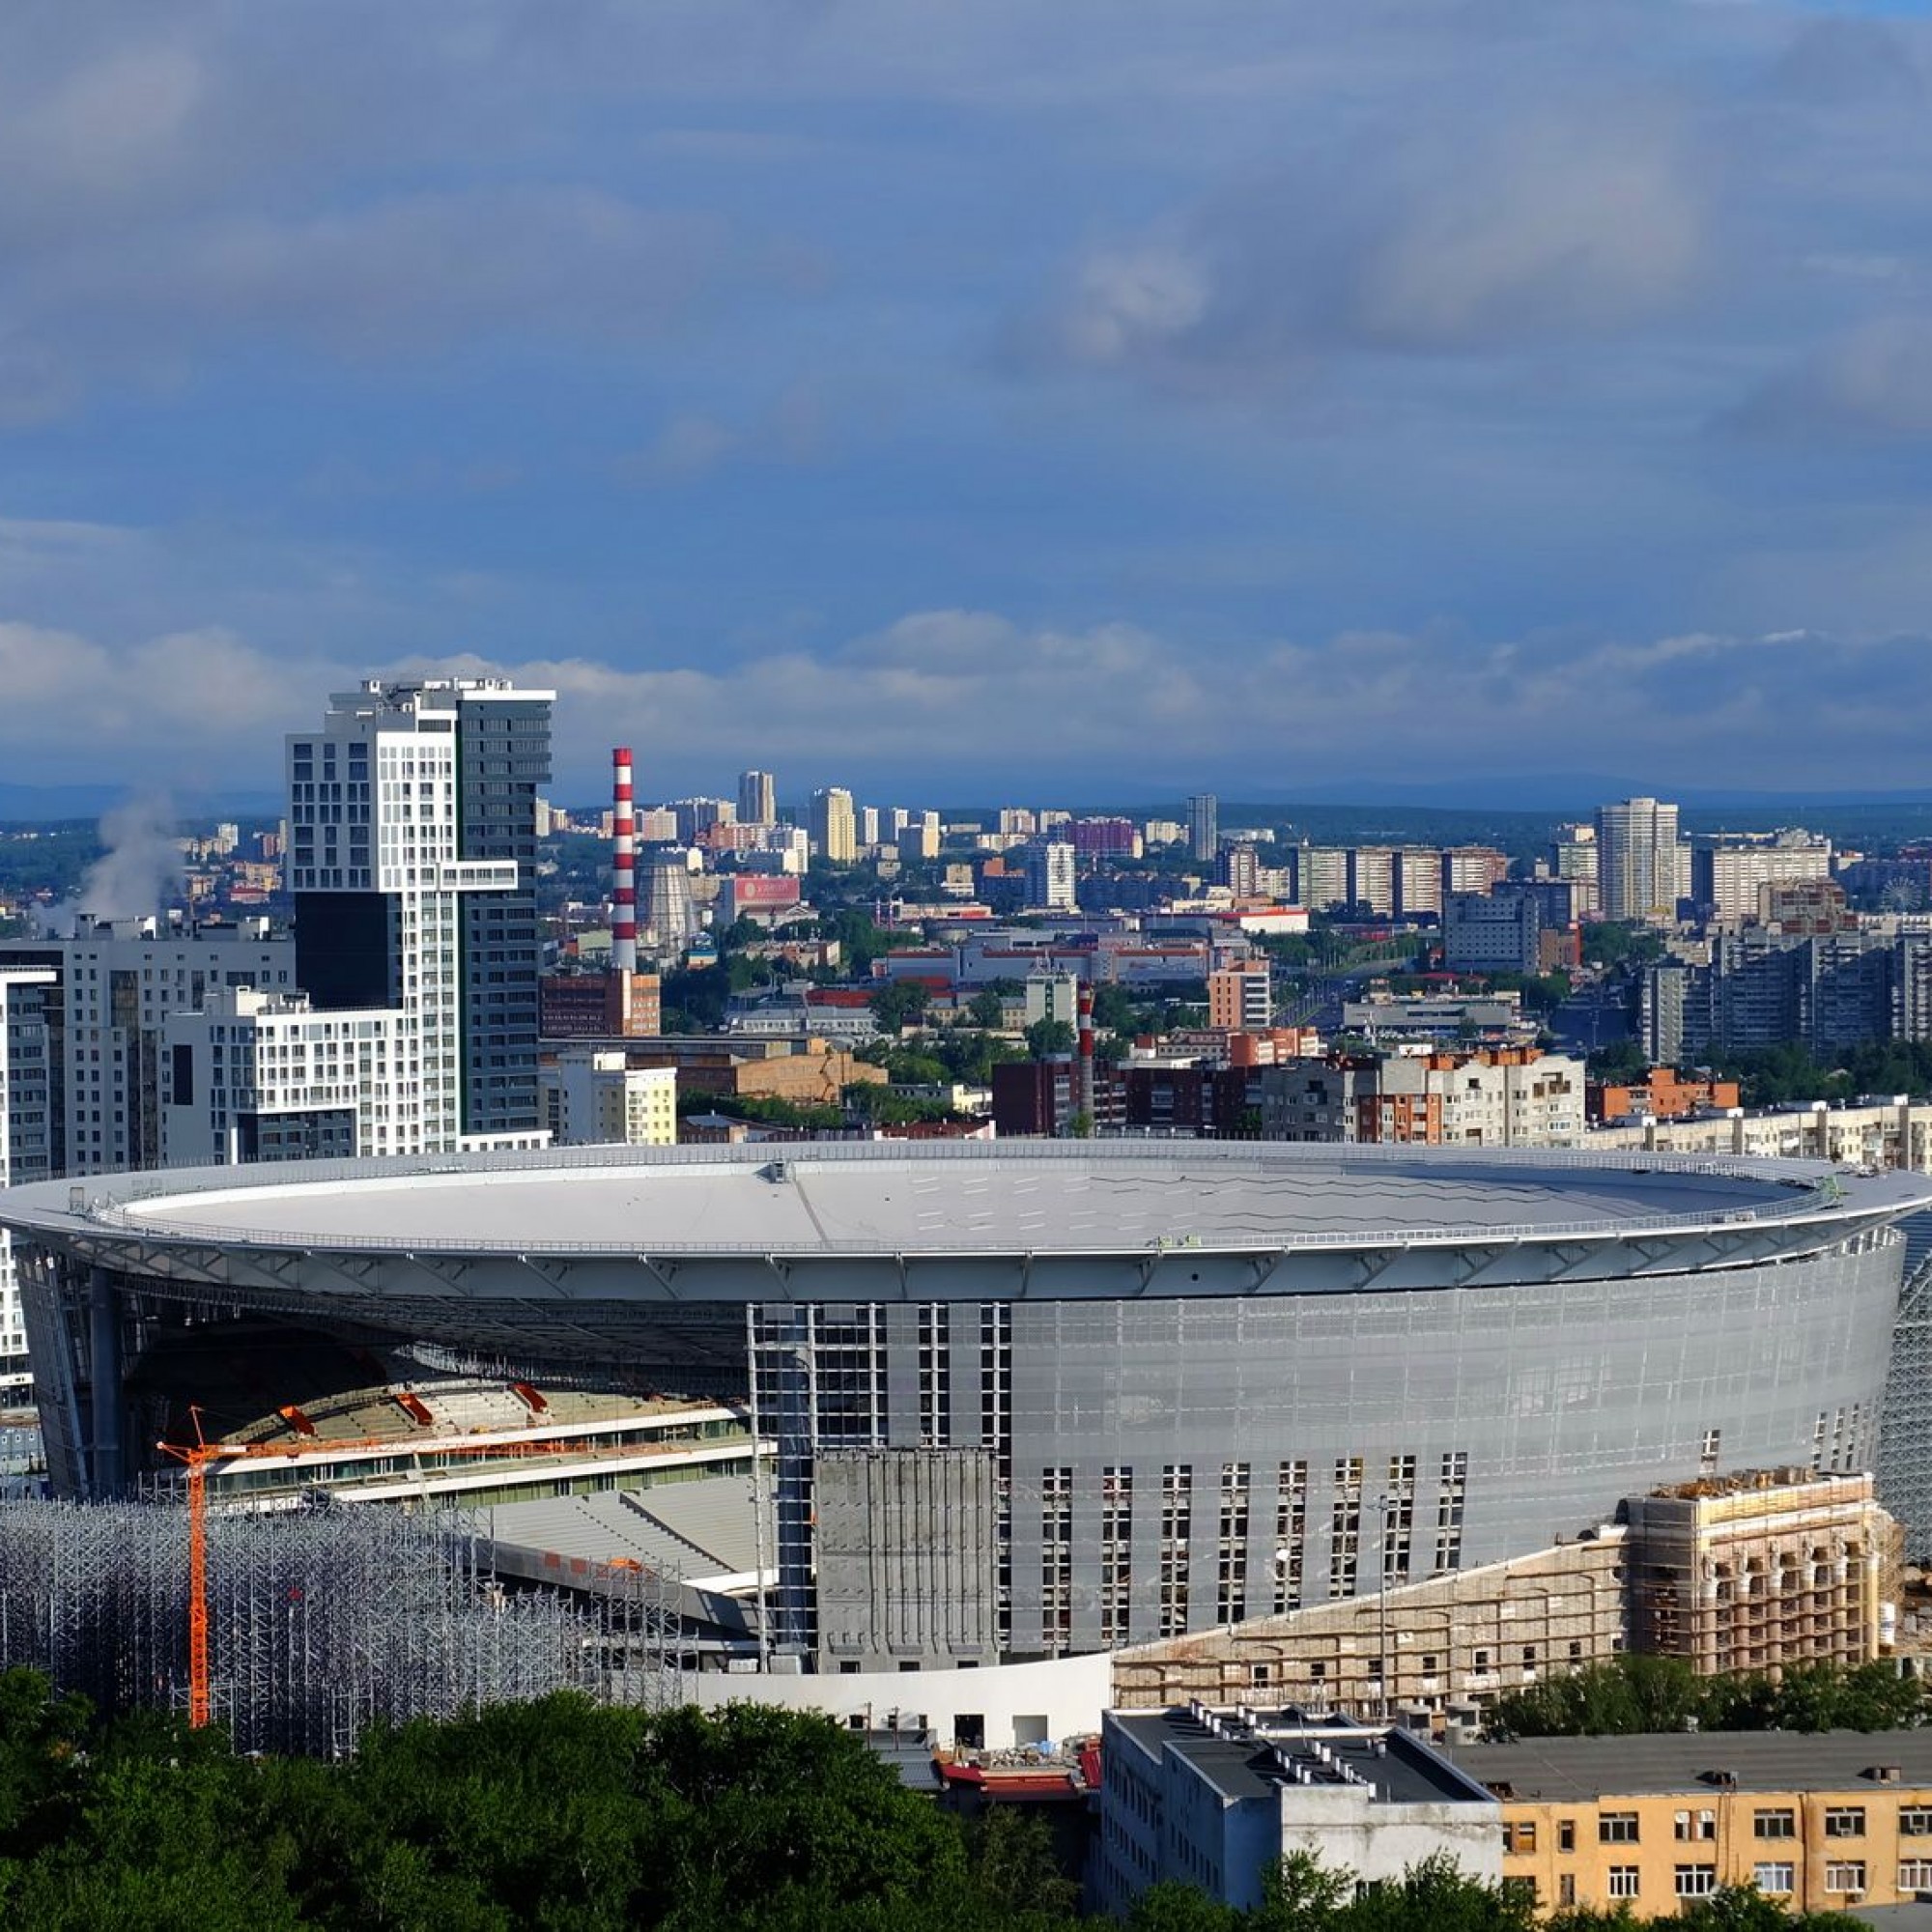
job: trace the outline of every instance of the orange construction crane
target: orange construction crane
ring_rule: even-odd
[[[504,1461],[542,1456],[572,1455],[581,1459],[600,1455],[637,1455],[637,1445],[606,1446],[582,1441],[491,1442],[425,1442],[368,1436],[329,1441],[308,1437],[293,1442],[230,1444],[206,1440],[199,1406],[188,1406],[196,1440],[192,1445],[157,1442],[156,1449],[186,1467],[189,1531],[189,1724],[194,1729],[206,1727],[211,1719],[211,1686],[207,1543],[207,1471],[210,1463],[243,1458],[298,1461],[341,1451],[383,1450],[404,1455],[469,1456]]]

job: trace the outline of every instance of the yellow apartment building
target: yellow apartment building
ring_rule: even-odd
[[[1494,1792],[1503,1805],[1503,1878],[1530,1884],[1540,1910],[1629,1907],[1638,1918],[1658,1917],[1724,1887],[1748,1884],[1796,1910],[1821,1911],[1910,1903],[1932,1894],[1932,1730],[1874,1733],[1719,1733],[1527,1740],[1463,1747],[1452,1752],[1456,1765]]]

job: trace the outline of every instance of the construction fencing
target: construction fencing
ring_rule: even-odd
[[[456,1510],[400,1512],[333,1501],[319,1492],[271,1510],[212,1507],[208,1521],[208,1598],[212,1713],[240,1749],[335,1757],[349,1753],[370,1722],[456,1718],[494,1703],[528,1700],[568,1689],[603,1704],[657,1709],[685,1702],[671,1578],[641,1569],[603,1573],[598,1593],[582,1597],[501,1586],[491,1574],[490,1545],[473,1519]],[[29,1500],[0,1505],[0,1667],[32,1667],[108,1712],[188,1708],[189,1522],[179,1484],[134,1501],[93,1504]]]

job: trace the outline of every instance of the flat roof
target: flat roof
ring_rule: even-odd
[[[1820,1221],[1846,1226],[1932,1205],[1932,1180],[1921,1176],[1837,1174],[1823,1163],[1543,1151],[1383,1149],[1271,1143],[1109,1142],[821,1143],[669,1149],[592,1148],[527,1153],[153,1172],[34,1185],[0,1195],[0,1224],[45,1236],[107,1234],[301,1249],[755,1254],[1210,1251],[1364,1246],[1382,1236],[1406,1242],[1602,1236]]]
[[[1284,1756],[1306,1767],[1314,1783],[1324,1789],[1346,1788],[1351,1782],[1369,1790],[1376,1802],[1393,1804],[1483,1803],[1487,1794],[1449,1759],[1394,1726],[1359,1726],[1345,1719],[1313,1717],[1293,1709],[1255,1712],[1252,1722],[1223,1719],[1218,1730],[1185,1707],[1156,1711],[1109,1713],[1110,1720],[1154,1758],[1173,1748],[1222,1797],[1233,1803],[1268,1798],[1296,1782],[1282,1761]],[[1312,1750],[1319,1743],[1330,1762],[1321,1763]]]
[[[1457,1747],[1449,1753],[1463,1772],[1493,1788],[1506,1785],[1516,1800],[1593,1801],[1606,1796],[1681,1795],[1709,1801],[1724,1789],[1762,1792],[1896,1790],[1869,1776],[1874,1767],[1897,1767],[1900,1786],[1932,1788],[1932,1729],[1875,1732],[1714,1732],[1528,1739]],[[1729,1774],[1735,1786],[1717,1782],[1713,1774]]]

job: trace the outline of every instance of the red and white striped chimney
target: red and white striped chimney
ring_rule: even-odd
[[[631,748],[617,748],[612,752],[613,784],[612,939],[611,960],[613,971],[637,971],[636,849],[632,755]]]

